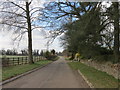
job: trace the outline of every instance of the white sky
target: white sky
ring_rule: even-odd
[[[24,37],[20,42],[19,46],[18,47],[16,43],[14,45],[13,42],[14,44],[13,40],[12,40],[14,35],[10,32],[6,31],[0,31],[0,49],[4,49],[2,48],[7,49],[13,49],[14,48],[18,50],[19,52],[21,49],[25,49],[26,48],[27,50],[27,44],[28,46],[27,41],[27,34],[24,35]],[[32,36],[33,40],[33,49],[40,49],[38,50],[46,49],[47,48],[46,44],[48,40],[46,38],[45,40],[45,35],[49,34],[48,33],[48,31],[44,30],[45,31],[34,30],[33,33],[33,38]],[[52,45],[49,46],[49,49],[55,49],[57,51],[62,51],[63,49],[60,45],[59,38],[60,37],[56,38],[54,42],[53,41]],[[33,3],[34,6],[37,6],[39,2],[41,4],[41,8],[42,6],[44,2],[45,1],[42,2],[41,0],[37,0],[39,1],[36,0],[36,2]],[[105,5],[107,4],[105,3],[104,3]],[[15,41],[17,42],[19,41]]]
[[[1,35],[0,36],[0,49],[13,49],[14,48],[18,50],[19,51],[22,49],[27,49],[28,44],[26,43],[28,43],[27,40],[27,32],[24,36],[23,38],[19,43],[19,47],[17,43],[18,41],[15,42],[12,40],[14,36],[10,31],[0,31]],[[48,31],[43,31],[45,32],[41,31],[35,30],[33,32],[33,38],[32,36],[33,40],[33,49],[40,49],[38,50],[46,49],[47,48],[46,44],[48,40],[48,39],[45,38],[45,33]],[[63,49],[64,48],[60,47],[59,37],[57,38],[56,38],[54,42],[49,46],[49,51],[51,49],[55,49],[57,51],[62,51]]]
[[[14,48],[18,50],[19,51],[22,49],[27,49],[28,44],[27,40],[28,42],[27,38],[27,34],[26,33],[23,38],[19,43],[19,47],[18,44],[17,45],[18,41],[16,41],[17,43],[16,43],[12,40],[14,36],[12,33],[13,32],[7,31],[1,31],[0,29],[0,49],[12,49]],[[48,33],[48,31],[46,30],[41,31],[39,30],[35,30],[31,33],[33,34],[32,37],[33,41],[32,39],[33,43],[33,49],[38,49],[40,50],[45,49],[47,48],[46,44],[48,40],[48,39],[45,38],[45,37]],[[63,49],[64,48],[60,47],[59,37],[57,38],[56,38],[54,42],[49,46],[49,49],[55,49],[57,51],[62,51]],[[38,6],[44,7],[43,6],[43,5],[45,1],[46,0],[33,0],[31,7],[32,7],[32,5],[37,7]],[[21,1],[17,3],[22,3],[23,0],[19,0],[19,1]],[[18,0],[14,0],[14,1],[18,1]]]

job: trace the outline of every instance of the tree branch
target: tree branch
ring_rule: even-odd
[[[20,8],[26,12],[26,10],[24,8],[17,4],[13,2],[9,2],[16,6]]]
[[[31,13],[30,17],[35,13],[41,10],[35,10],[35,11]]]
[[[19,26],[7,23],[0,23],[0,24],[9,25],[7,26],[12,26],[20,28],[27,29],[26,27]]]
[[[6,11],[0,11],[6,13],[14,14],[18,16],[20,16],[26,18],[27,18],[27,17],[21,14],[18,14],[14,12]]]

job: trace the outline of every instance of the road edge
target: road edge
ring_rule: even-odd
[[[78,72],[82,77],[88,85],[90,88],[94,88],[94,85],[93,87],[92,83],[89,82],[85,76],[81,73],[79,69],[77,70]]]
[[[24,76],[36,71],[50,64],[54,62],[55,61],[53,61],[49,63],[40,67],[33,69],[22,74],[18,75],[14,77],[1,82],[0,81],[0,86],[1,86],[8,83],[13,81]]]

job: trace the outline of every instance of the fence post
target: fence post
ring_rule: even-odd
[[[27,62],[27,57],[25,57],[25,65]]]
[[[35,60],[37,63],[37,56],[35,56]]]
[[[23,63],[23,56],[22,58],[22,65]]]
[[[39,62],[39,56],[37,56],[38,60]]]
[[[33,60],[35,61],[35,56],[33,56]]]
[[[37,61],[39,61],[39,57],[38,59],[39,56],[37,56]]]
[[[27,64],[28,58],[26,56],[26,63],[24,64]]]
[[[38,62],[40,60],[38,55]]]
[[[39,55],[38,57],[38,62],[39,60]]]
[[[14,65],[14,56],[13,58],[13,67]]]
[[[36,57],[36,63],[37,61],[37,55]]]
[[[1,58],[2,62],[2,67],[4,67],[4,60],[3,62],[4,58]]]
[[[35,60],[37,63],[37,56],[35,56]]]
[[[40,55],[40,61],[41,59],[42,55],[41,57]]]
[[[18,58],[18,66],[19,64],[19,56]]]
[[[9,58],[7,58],[8,62],[7,60],[7,64],[9,67]]]
[[[37,57],[37,61],[39,61],[38,55]]]

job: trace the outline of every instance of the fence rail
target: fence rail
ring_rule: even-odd
[[[5,67],[19,65],[28,64],[29,62],[29,60],[27,56],[25,57],[4,57],[0,58],[1,61],[2,59],[2,67]],[[41,60],[45,60],[46,59],[42,56],[33,56],[34,63],[35,62],[37,62]]]

